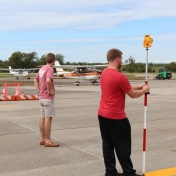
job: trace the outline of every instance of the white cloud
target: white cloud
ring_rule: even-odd
[[[55,39],[39,40],[22,40],[16,41],[0,42],[1,47],[2,46],[7,44],[8,45],[15,45],[20,44],[18,45],[29,44],[41,44],[43,43],[52,44],[50,43],[54,44],[58,44],[58,43],[62,44],[67,43],[65,44],[78,43],[90,43],[107,42],[117,42],[117,40],[120,42],[124,41],[122,42],[126,43],[129,39],[132,40],[133,38],[133,41],[138,40],[140,39],[141,41],[141,37],[103,37],[105,38],[101,37],[96,37],[98,38],[94,37],[95,38],[88,37],[90,38],[61,38]]]
[[[169,59],[167,60],[165,60],[164,63],[170,63],[174,61]]]
[[[82,29],[97,28],[106,28],[113,27],[124,22],[143,19],[159,17],[171,17],[176,16],[176,2],[172,0],[153,0],[155,1],[150,0],[146,1],[136,0],[131,1],[129,0],[97,0],[93,1],[71,0],[42,0],[35,1],[33,0],[17,0],[19,1],[11,0],[0,0],[1,5],[0,8],[0,31],[13,30],[41,29],[48,28],[53,28],[66,27]]]

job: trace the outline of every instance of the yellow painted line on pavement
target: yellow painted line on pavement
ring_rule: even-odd
[[[176,176],[176,167],[174,168],[170,168],[156,171],[150,172],[145,173],[145,176]]]

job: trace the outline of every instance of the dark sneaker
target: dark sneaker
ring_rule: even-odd
[[[117,175],[115,176],[123,176],[123,174],[121,173],[117,173]]]
[[[117,173],[117,175],[115,176],[125,176],[121,173]],[[136,172],[134,176],[142,176],[144,175],[136,174]]]

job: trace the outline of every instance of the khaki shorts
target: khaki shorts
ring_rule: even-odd
[[[55,115],[55,105],[54,100],[50,99],[39,99],[40,104],[41,116],[44,117],[54,117]]]

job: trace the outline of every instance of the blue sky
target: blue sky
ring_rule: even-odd
[[[109,49],[114,48],[120,49],[123,53],[123,59],[124,61],[131,56],[138,62],[145,62],[146,56],[146,52],[143,46],[144,34],[150,34],[153,39],[153,46],[149,50],[149,62],[161,62],[165,63],[169,62],[176,61],[176,1],[172,0],[150,0],[146,1],[136,0],[97,0],[86,2],[79,0],[8,0],[0,0],[0,49],[1,51],[0,60],[7,60],[13,52],[19,51],[28,53],[33,51],[37,52],[39,57],[50,52],[63,54],[65,57],[65,61],[74,62],[106,62],[106,54]]]

